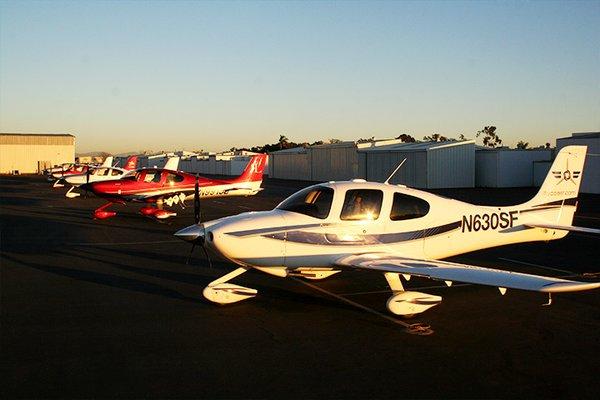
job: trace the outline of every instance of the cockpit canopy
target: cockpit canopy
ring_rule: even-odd
[[[289,197],[280,204],[277,209],[298,213],[325,220],[329,217],[335,196],[344,195],[339,219],[345,221],[378,220],[382,211],[384,196],[384,190],[367,188],[361,189],[351,189],[345,190],[322,185],[316,185],[304,189]],[[429,203],[421,198],[398,192],[385,191],[387,195],[393,195],[391,208],[383,211],[391,221],[399,221],[423,217],[428,214],[430,207]],[[336,191],[344,193],[336,195]]]
[[[332,188],[323,186],[313,186],[301,190],[282,202],[277,208],[279,209],[298,213],[321,219],[325,219],[328,217],[332,204],[334,191]]]
[[[92,175],[101,176],[118,176],[122,174],[123,173],[122,171],[118,169],[105,167],[103,167],[92,170],[90,174]]]
[[[170,171],[162,170],[147,169],[138,170],[132,177],[126,177],[130,179],[135,179],[136,181],[148,183],[160,183],[165,176],[165,183],[169,184],[181,182],[184,180],[184,176]]]

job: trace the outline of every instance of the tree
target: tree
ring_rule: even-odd
[[[469,140],[463,135],[465,134],[460,134],[459,136],[459,140],[462,141]]]
[[[287,148],[288,142],[289,144],[289,139],[284,135],[280,135],[278,143],[279,143],[279,146],[280,150]]]
[[[338,139],[333,138],[329,140],[329,143],[332,144],[340,143],[343,142],[339,139]]]
[[[396,139],[400,139],[402,142],[407,143],[412,143],[416,142],[416,139],[410,135],[406,134],[402,134],[398,136],[397,135]]]
[[[483,142],[484,146],[493,148],[498,147],[502,144],[502,141],[497,134],[496,131],[497,128],[494,126],[486,126],[481,130],[477,132],[476,137],[483,135]]]
[[[545,145],[546,150],[547,149],[550,149],[551,147],[550,143],[548,141]]]
[[[424,136],[423,139],[425,141],[439,142],[448,140],[448,138],[442,135],[435,133],[429,136]]]
[[[519,149],[527,149],[529,145],[529,143],[528,142],[520,141],[516,144],[516,148]]]
[[[372,138],[361,138],[356,141],[357,144],[366,143],[370,143],[375,142],[374,136],[370,137]]]

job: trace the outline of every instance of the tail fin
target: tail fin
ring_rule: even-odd
[[[112,167],[113,157],[114,156],[107,156],[104,160],[101,166],[99,167]]]
[[[163,168],[164,169],[175,171],[177,171],[179,163],[180,157],[176,156],[174,157],[169,157],[167,161]]]
[[[540,189],[534,198],[527,203],[529,206],[537,206],[549,203],[555,203],[561,201],[571,201],[577,198],[582,178],[587,149],[587,146],[574,145],[565,147],[560,150],[553,163]]]
[[[268,154],[259,154],[252,157],[245,168],[243,172],[235,181],[238,182],[261,182],[263,175],[267,162]]]
[[[522,205],[528,209],[520,213],[526,212],[529,220],[527,226],[549,227],[549,224],[565,226],[571,226],[576,211],[577,199],[582,178],[587,146],[566,146],[559,151],[538,193],[529,201]],[[564,230],[562,235],[551,237],[555,239],[565,236],[568,230]]]
[[[126,170],[135,170],[137,165],[137,161],[138,157],[135,155],[129,156],[125,163],[123,168]]]

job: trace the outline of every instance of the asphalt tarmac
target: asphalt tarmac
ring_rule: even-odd
[[[368,272],[344,272],[324,281],[310,282],[299,279],[280,279],[253,270],[235,279],[235,283],[258,289],[258,297],[230,306],[215,306],[202,298],[202,289],[212,280],[234,269],[232,264],[214,258],[211,269],[200,250],[185,265],[191,246],[174,238],[171,233],[193,223],[193,209],[178,210],[178,217],[161,223],[139,214],[139,204],[112,207],[119,215],[103,222],[91,219],[92,211],[104,202],[96,197],[65,199],[65,189],[54,189],[41,177],[2,177],[0,181],[1,277],[1,368],[0,397],[5,398],[115,398],[455,398],[526,397],[597,398],[600,386],[600,291],[556,295],[550,307],[541,306],[548,300],[544,294],[510,290],[502,297],[496,288],[455,283],[451,288],[439,282],[414,278],[406,286],[444,297],[442,304],[411,320],[396,318],[384,308],[390,292],[382,275]],[[521,244],[466,254],[453,260],[523,272],[560,276],[600,279],[600,238],[585,234],[573,234],[554,242]],[[251,210],[267,210],[307,183],[266,180],[264,191],[254,197],[203,200],[203,219],[207,220]],[[536,191],[532,189],[488,190],[472,189],[438,191],[445,195],[477,203],[506,204],[524,201]],[[575,224],[600,228],[600,196],[582,196]]]

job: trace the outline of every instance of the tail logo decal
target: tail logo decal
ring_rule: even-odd
[[[556,186],[560,184],[560,183],[564,181],[566,182],[570,182],[576,185],[576,183],[574,179],[578,179],[580,177],[581,171],[569,171],[568,159],[567,157],[566,163],[566,167],[564,171],[552,171],[553,176],[557,179],[558,179],[558,182],[554,185]]]
[[[259,173],[261,165],[262,165],[262,158],[258,158],[257,160],[256,158],[250,167],[250,174]]]

